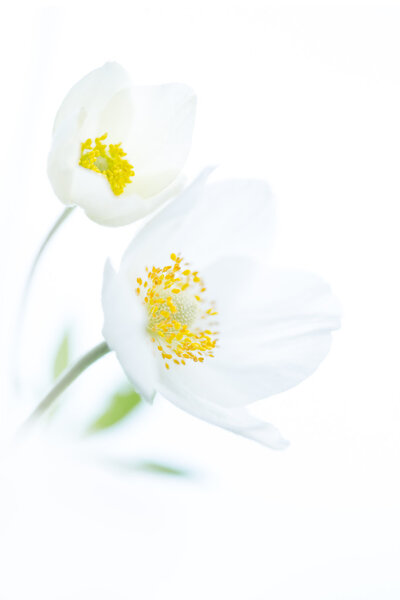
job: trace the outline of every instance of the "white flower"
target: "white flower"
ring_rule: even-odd
[[[208,173],[204,173],[174,201],[151,220],[139,233],[126,252],[118,274],[106,263],[103,288],[104,337],[117,356],[128,377],[144,398],[150,401],[157,392],[184,410],[200,418],[277,449],[288,445],[276,428],[253,417],[243,408],[248,404],[291,388],[311,374],[327,354],[331,340],[331,331],[339,326],[338,305],[327,284],[315,275],[291,270],[272,270],[262,262],[270,244],[274,222],[274,204],[267,185],[260,181],[230,181],[206,184]]]
[[[170,84],[155,86],[133,86],[125,70],[116,63],[106,63],[104,66],[89,73],[72,88],[63,101],[55,119],[52,145],[48,160],[48,175],[55,192],[61,201],[68,205],[76,204],[82,207],[90,218],[100,224],[114,226],[128,224],[151,212],[181,188],[180,174],[190,149],[197,100],[192,90],[183,84]]]

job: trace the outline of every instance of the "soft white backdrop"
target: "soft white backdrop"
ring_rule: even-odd
[[[0,38],[2,62],[1,129],[0,326],[2,464],[0,470],[0,600],[76,600],[231,599],[266,600],[396,600],[400,597],[399,488],[400,427],[399,359],[400,73],[400,8],[397,3],[218,1],[133,2],[69,2],[62,6],[18,2],[2,10]],[[205,164],[221,164],[216,176],[259,176],[268,180],[279,202],[279,225],[273,263],[316,271],[330,281],[343,306],[344,320],[328,358],[315,375],[297,388],[257,405],[253,410],[276,425],[293,444],[281,454],[195,420],[161,400],[111,432],[89,440],[81,435],[123,377],[113,355],[102,360],[70,390],[52,422],[26,445],[7,452],[4,443],[15,425],[38,401],[50,383],[50,363],[64,329],[72,328],[75,358],[99,341],[102,319],[99,296],[104,258],[109,255],[116,261],[136,228],[107,229],[98,227],[77,210],[46,254],[35,282],[24,330],[23,385],[17,395],[11,375],[12,340],[19,295],[33,252],[62,207],[52,193],[44,171],[54,115],[67,89],[88,71],[113,58],[124,64],[138,84],[182,81],[195,87],[199,97],[196,128],[187,173],[194,176]],[[188,479],[163,478],[110,467],[117,461],[130,462],[143,458],[187,468],[194,474]]]

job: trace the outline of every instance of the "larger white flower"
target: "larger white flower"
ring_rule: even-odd
[[[244,410],[246,405],[292,387],[311,374],[329,351],[332,331],[340,325],[338,305],[327,284],[315,275],[291,270],[272,270],[263,262],[271,240],[274,221],[274,204],[267,185],[260,181],[230,181],[206,184],[208,174],[204,173],[185,191],[146,225],[133,241],[124,256],[118,273],[106,264],[103,287],[104,335],[136,389],[149,401],[158,392],[179,407],[200,418],[274,448],[284,448],[287,443],[272,425],[260,421]]]
[[[151,212],[178,190],[181,183],[179,177],[190,148],[195,115],[196,99],[192,90],[183,84],[170,84],[155,86],[133,86],[126,71],[116,63],[106,63],[103,67],[92,71],[73,87],[63,101],[55,119],[52,145],[48,160],[48,174],[55,193],[64,204],[81,206],[92,220],[104,225],[114,226],[127,224]]]

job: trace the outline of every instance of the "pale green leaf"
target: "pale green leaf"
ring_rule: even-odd
[[[150,473],[156,475],[182,477],[190,477],[194,474],[188,470],[165,464],[152,461],[147,461],[145,460],[141,461],[126,459],[110,459],[106,461],[111,467],[126,471],[133,472],[138,471]]]
[[[114,394],[105,410],[89,428],[89,433],[99,432],[118,424],[135,410],[142,402],[140,395],[131,387],[125,386]]]
[[[187,477],[191,474],[186,470],[174,467],[164,464],[152,462],[141,462],[143,463],[138,463],[137,468],[139,470],[161,475],[166,475],[178,477]]]
[[[68,330],[64,335],[58,348],[56,354],[53,364],[53,376],[54,380],[58,379],[58,378],[68,366],[70,361],[70,336]]]

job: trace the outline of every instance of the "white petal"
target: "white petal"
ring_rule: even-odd
[[[158,385],[158,391],[167,399],[183,410],[198,418],[225,429],[258,442],[272,449],[281,450],[286,448],[289,444],[281,435],[279,431],[272,425],[261,421],[241,408],[229,408],[214,404],[206,399],[196,396],[191,388],[171,388],[168,383],[164,384],[163,383]]]
[[[171,252],[176,251],[176,247],[174,235],[179,228],[186,222],[187,212],[191,210],[197,201],[201,199],[204,185],[208,176],[212,169],[210,168],[205,170],[176,198],[170,204],[151,219],[135,236],[123,256],[121,268],[128,271],[142,269],[146,266],[157,266],[162,265],[164,260],[168,262]]]
[[[251,262],[231,260],[222,261],[207,272],[202,273],[209,292],[216,297],[220,332],[219,345],[214,358],[208,358],[203,363],[188,364],[184,367],[172,366],[168,374],[171,384],[192,389],[194,394],[216,404],[229,407],[245,405],[291,388],[313,373],[328,352],[331,341],[331,331],[339,326],[339,307],[327,284],[314,274],[292,271],[277,271],[255,268]],[[227,280],[229,284],[228,293],[223,289]],[[222,290],[218,294],[218,284]]]
[[[128,264],[139,256],[145,259],[147,263],[156,264],[166,260],[171,252],[180,252],[197,269],[201,269],[222,257],[239,254],[246,256],[265,256],[272,242],[275,219],[275,204],[268,186],[265,182],[254,180],[232,180],[204,185],[212,169],[207,169],[185,190],[142,229],[130,245],[124,257],[124,264]]]
[[[72,193],[75,202],[84,209],[89,218],[99,224],[113,227],[126,225],[145,216],[155,210],[172,196],[180,192],[184,184],[183,178],[177,178],[167,187],[151,198],[143,198],[135,194],[123,194],[115,197],[106,178],[88,169],[83,168],[78,165],[73,171]]]
[[[193,261],[199,263],[199,268],[221,258],[234,255],[251,256],[260,259],[266,258],[273,243],[276,223],[275,214],[276,203],[267,182],[259,180],[232,179],[230,180],[213,182],[206,186],[204,196],[190,215],[190,222],[182,233],[180,241],[185,252],[193,256]]]
[[[99,114],[97,115],[96,130],[89,133],[89,137],[96,137],[107,133],[106,143],[121,143],[126,152],[129,138],[131,133],[135,110],[134,105],[134,101],[131,88],[124,88],[112,96]],[[127,159],[131,160],[130,155]]]
[[[182,170],[190,149],[196,110],[196,97],[192,89],[182,84],[167,84],[158,86],[136,86],[132,88],[133,113],[132,126],[129,132],[129,136],[123,146],[128,155],[130,162],[134,165],[135,175],[131,183],[126,190],[127,194],[134,193],[144,198],[152,196],[170,184]]]
[[[155,392],[155,385],[159,376],[157,364],[158,358],[155,353],[159,354],[146,331],[147,317],[146,309],[138,299],[134,291],[134,286],[129,283],[125,277],[116,274],[108,261],[104,273],[102,300],[104,315],[103,335],[110,348],[114,350],[124,370],[136,389],[146,400],[151,401]]]
[[[71,115],[63,121],[54,133],[53,137],[51,150],[48,157],[47,166],[48,177],[56,195],[64,204],[76,204],[73,189],[74,173],[78,166],[80,154],[80,132],[84,115],[81,113]]]
[[[87,114],[94,113],[97,117],[103,111],[114,95],[131,84],[128,73],[116,62],[110,62],[105,64],[101,67],[92,71],[73,86],[63,101],[57,113],[54,124],[54,132],[66,120],[77,114],[83,109]]]

